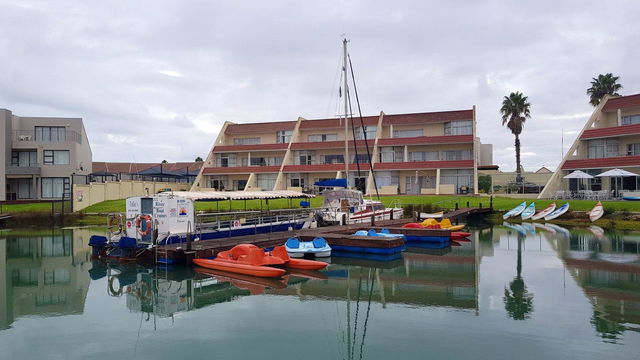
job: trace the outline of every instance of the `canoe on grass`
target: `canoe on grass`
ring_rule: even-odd
[[[526,201],[516,207],[510,210],[503,215],[503,219],[506,220],[507,218],[520,215],[525,209],[527,206],[527,205]]]
[[[562,215],[568,211],[569,209],[569,203],[566,203],[560,207],[549,214],[543,219],[547,220],[551,220],[556,218]]]
[[[521,214],[521,216],[522,220],[526,220],[532,217],[535,213],[536,208],[535,207],[535,202],[530,203]]]
[[[591,211],[588,212],[589,217],[592,222],[594,222],[602,217],[604,213],[604,209],[602,204],[599,200],[598,203],[593,207]]]
[[[536,220],[541,219],[553,212],[556,208],[556,202],[552,203],[544,209],[540,211],[531,217],[531,220]]]

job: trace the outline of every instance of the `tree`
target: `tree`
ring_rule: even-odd
[[[169,162],[166,160],[162,160],[162,162],[160,163],[165,164]]]
[[[502,124],[507,126],[515,136],[516,166],[516,182],[521,184],[522,180],[520,154],[520,141],[519,136],[522,131],[524,123],[528,117],[530,119],[530,104],[527,97],[520,92],[513,92],[508,96],[504,97],[500,111],[502,118]]]
[[[203,162],[203,160],[199,155],[195,160],[195,162]]]
[[[586,92],[590,99],[589,103],[594,107],[598,106],[603,97],[606,95],[621,96],[618,92],[622,87],[622,85],[617,83],[619,77],[615,76],[611,73],[604,74],[606,75],[599,74],[597,78],[592,78],[591,87],[586,90]]]
[[[485,193],[489,193],[491,189],[492,179],[490,175],[480,175],[482,176],[478,176],[478,190],[481,192]]]

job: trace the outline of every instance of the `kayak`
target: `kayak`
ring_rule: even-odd
[[[439,211],[441,212],[431,213],[425,213],[421,212],[420,214],[420,218],[424,219],[429,218],[442,218],[444,214],[444,211]]]
[[[216,259],[192,259],[193,263],[199,266],[210,269],[259,277],[279,277],[285,274],[286,270],[266,266],[256,265],[252,265],[229,261]]]
[[[516,207],[510,210],[503,215],[503,219],[506,220],[507,218],[520,215],[525,209],[527,206],[527,205],[526,201]]]
[[[604,213],[604,209],[602,204],[599,200],[598,203],[593,207],[591,211],[588,212],[589,217],[592,222],[594,222],[602,217]]]
[[[551,220],[556,218],[562,215],[568,211],[569,209],[569,203],[566,203],[559,208],[555,210],[543,218],[546,220]]]
[[[529,204],[521,214],[521,218],[522,220],[526,220],[532,217],[535,213],[536,208],[535,207],[535,203],[533,202],[530,204]]]
[[[628,201],[640,201],[640,196],[625,196],[621,199]]]
[[[453,239],[466,238],[472,235],[471,233],[465,232],[451,232],[451,238]]]
[[[548,215],[554,211],[556,207],[556,202],[552,203],[544,209],[540,211],[531,217],[531,220],[537,220],[543,218]]]

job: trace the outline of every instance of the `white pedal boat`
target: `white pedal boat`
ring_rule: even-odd
[[[286,250],[290,257],[296,258],[300,258],[305,256],[306,254],[313,255],[316,257],[327,257],[331,256],[331,248],[328,244],[325,239],[321,237],[317,237],[310,241],[300,241],[298,238],[292,237],[285,242],[285,246]]]

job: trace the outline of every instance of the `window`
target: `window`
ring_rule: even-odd
[[[66,195],[69,195],[70,186],[70,182],[69,178],[41,178],[41,188],[42,198],[61,198]]]
[[[393,133],[393,137],[395,138],[399,138],[414,137],[423,136],[423,129],[416,129],[414,130],[394,130]]]
[[[640,113],[639,115],[623,116],[622,119],[622,125],[629,125],[636,124],[640,124]]]
[[[444,151],[442,152],[442,156],[443,160],[470,160],[471,158],[471,150],[453,150],[449,151]]]
[[[371,126],[365,126],[363,131],[361,127],[357,127],[355,130],[356,139],[360,140],[365,138],[364,137],[365,133],[366,133],[366,138],[369,140],[374,140],[376,137],[377,130],[377,126],[373,126],[369,125]]]
[[[312,165],[314,162],[315,156],[315,152],[313,151],[296,151],[294,161],[295,161],[295,165]]]
[[[444,122],[444,135],[472,135],[472,120],[463,120],[465,121],[460,121]]]
[[[413,162],[424,161],[438,161],[439,159],[439,152],[437,151],[428,151],[424,152],[410,152],[409,155],[409,160]]]
[[[261,140],[259,137],[254,137],[256,138],[234,138],[233,141],[234,145],[247,145],[260,144]]]
[[[341,155],[326,155],[322,156],[322,163],[325,164],[344,164],[344,155],[340,154]]]
[[[37,166],[37,151],[33,150],[29,151],[12,151],[11,156],[11,165],[14,166],[24,167]]]
[[[380,162],[404,162],[404,147],[381,147],[380,152]]]
[[[306,183],[305,178],[302,174],[294,173],[293,174],[289,174],[289,179],[290,187],[299,187],[304,188]]]
[[[364,154],[360,154],[360,153],[356,156],[354,155],[353,159],[353,163],[368,164],[369,162],[369,155],[365,153]]]
[[[281,157],[253,157],[252,156],[250,165],[253,166],[278,166],[282,164],[283,158]]]
[[[64,126],[35,126],[36,141],[49,142],[62,142],[66,141],[66,131]]]
[[[640,155],[640,143],[635,143],[637,144],[627,144],[627,156],[636,156]]]
[[[383,186],[399,186],[399,173],[395,171],[381,171],[379,172],[375,172],[376,183],[378,188],[380,188]]]
[[[43,164],[48,165],[70,165],[69,156],[69,150],[44,150]]]
[[[225,190],[227,187],[227,180],[228,182],[227,176],[212,176],[210,177],[209,178],[209,187],[218,190]]]
[[[257,177],[257,186],[263,190],[265,190],[269,191],[273,189],[275,185],[277,174],[258,174]]]
[[[217,161],[218,167],[236,167],[237,162],[237,158],[236,154],[230,153],[224,153],[222,154],[217,154]]]
[[[619,154],[619,145],[617,139],[597,139],[595,140],[590,140],[588,143],[588,158],[604,158],[618,156]]]
[[[238,191],[242,191],[245,189],[247,182],[247,180],[233,180],[233,190]]]
[[[460,192],[461,187],[465,187],[471,192],[473,192],[473,170],[469,169],[463,169],[459,170],[451,169],[441,169],[441,175],[440,184],[453,184],[456,190],[456,194]]]
[[[315,134],[313,135],[309,135],[308,137],[308,141],[311,142],[316,142],[333,141],[337,141],[337,134]]]
[[[276,142],[279,143],[289,143],[291,140],[292,134],[292,130],[285,130],[283,131],[278,131],[276,137]]]

